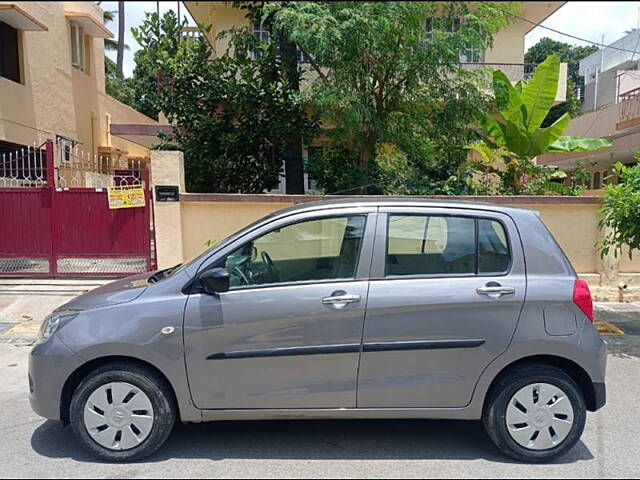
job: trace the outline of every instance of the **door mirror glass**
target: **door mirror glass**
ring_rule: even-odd
[[[218,293],[228,292],[230,283],[229,277],[230,278],[229,274],[224,268],[214,268],[205,271],[198,277],[205,293],[212,295]]]

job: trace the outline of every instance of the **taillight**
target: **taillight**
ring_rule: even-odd
[[[588,285],[584,280],[576,279],[574,284],[573,301],[582,311],[588,318],[592,322],[594,321],[593,306],[591,294]]]

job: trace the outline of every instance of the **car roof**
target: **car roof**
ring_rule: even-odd
[[[368,197],[344,198],[333,199],[329,198],[318,201],[302,202],[274,212],[271,217],[288,215],[301,212],[316,211],[333,208],[364,207],[420,207],[443,208],[454,208],[480,210],[504,213],[508,214],[518,212],[533,212],[525,208],[501,205],[493,203],[434,197],[427,198],[421,197],[366,196]]]

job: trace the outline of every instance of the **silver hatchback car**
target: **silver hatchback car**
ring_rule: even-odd
[[[482,420],[493,443],[508,456],[527,462],[545,462],[570,450],[583,433],[587,411],[596,411],[605,405],[606,346],[594,327],[591,295],[535,211],[484,204],[404,199],[331,201],[299,205],[276,212],[229,237],[187,264],[114,282],[75,299],[53,312],[44,322],[29,364],[30,401],[38,415],[71,425],[80,443],[101,459],[130,462],[153,453],[166,441],[177,419],[183,422],[260,419],[417,418]]]

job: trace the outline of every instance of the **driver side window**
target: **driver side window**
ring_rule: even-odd
[[[230,275],[230,288],[246,286],[307,281],[354,278],[356,270],[367,216],[361,215],[353,216],[324,218],[291,224],[272,231],[245,244],[227,256],[225,266]]]

